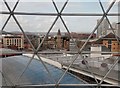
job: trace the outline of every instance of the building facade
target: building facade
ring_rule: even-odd
[[[56,48],[58,49],[62,49],[62,42],[63,44],[61,33],[59,28],[57,35],[56,42]]]
[[[110,49],[111,52],[120,52],[120,45],[116,38],[115,39],[115,35],[112,33],[109,34],[102,38],[103,45],[107,47],[109,49]],[[120,42],[120,38],[118,36],[118,38]]]
[[[29,38],[30,41],[35,49],[37,49],[39,44],[40,44],[42,40],[44,37],[43,35],[42,37],[35,34],[30,33],[26,33],[26,35],[28,38],[28,40],[26,37],[21,33],[17,33],[15,34],[7,35],[3,36],[0,42],[1,42],[0,45],[1,48],[2,46],[8,48],[17,49],[21,50],[19,49],[29,50],[27,51],[33,50],[32,46],[31,45],[28,41]],[[70,39],[66,36],[61,35],[61,33],[59,29],[56,36],[48,35],[47,37],[39,49],[39,50],[52,49],[61,50],[66,49],[64,50],[69,50],[69,43]]]
[[[60,28],[57,33],[57,35],[55,39],[55,46],[57,47],[54,47],[58,50],[63,50],[61,49],[66,50],[68,50],[66,51],[71,50],[69,48],[70,42],[70,38],[69,37],[64,35],[64,36],[61,35]]]
[[[12,36],[4,36],[2,42],[3,40],[3,46],[6,47],[16,49],[23,49],[24,47],[24,40],[22,36],[10,35]]]
[[[117,35],[120,39],[120,22],[116,24],[117,34]]]
[[[120,43],[119,42],[120,41],[120,38],[117,36],[117,39],[116,39],[115,35],[112,33],[107,34],[107,35],[98,39],[97,41],[94,41],[94,45],[98,45],[98,46],[101,46],[102,49],[101,49],[102,52],[120,52]],[[119,55],[119,54],[112,54],[112,55]],[[118,39],[118,40],[117,40]]]
[[[99,38],[106,35],[107,33],[108,28],[109,30],[109,25],[106,19],[104,19],[101,23],[97,29],[97,37]],[[97,23],[98,25],[100,21],[100,20],[98,18]]]

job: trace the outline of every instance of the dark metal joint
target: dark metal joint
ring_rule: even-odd
[[[14,15],[14,12],[12,11],[9,13],[12,15]]]
[[[58,13],[59,18],[61,15],[61,13]]]
[[[38,52],[36,51],[34,53],[36,56]]]

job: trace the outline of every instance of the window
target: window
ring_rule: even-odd
[[[108,40],[108,44],[111,44],[111,40]]]
[[[69,62],[66,66],[64,74],[59,74],[62,76],[57,80],[59,81],[54,80],[56,84],[51,84],[51,86],[55,86],[57,85],[61,87],[62,86],[61,82],[65,75],[70,69],[73,65],[74,68],[79,66],[83,70],[87,69],[86,73],[87,72],[91,72],[91,77],[94,78],[95,84],[96,82],[95,87],[99,87],[98,83],[101,87],[106,86],[103,83],[107,77],[110,72],[110,68],[107,72],[106,70],[106,74],[102,77],[99,83],[98,81],[95,75],[94,68],[93,71],[89,69],[89,65],[91,65],[90,67],[94,66],[98,66],[99,63],[95,62],[94,61],[96,61],[96,59],[92,58],[93,60],[94,63],[91,63],[89,60],[83,64],[87,65],[85,67],[79,63],[85,59],[86,58],[81,58],[82,53],[92,53],[89,51],[84,51],[90,48],[91,44],[90,44],[92,40],[90,41],[91,37],[93,40],[93,36],[94,32],[98,39],[105,36],[107,34],[107,30],[105,29],[109,29],[109,27],[110,23],[107,21],[115,19],[115,22],[118,18],[118,9],[115,8],[118,7],[115,2],[106,2],[103,0],[97,2],[93,2],[93,0],[90,2],[84,0],[81,2],[74,0],[63,0],[62,2],[51,0],[47,0],[50,2],[42,2],[40,1],[34,2],[27,1],[29,2],[25,2],[22,0],[20,0],[14,3],[15,2],[9,2],[8,0],[4,0],[2,1],[1,1],[3,5],[2,11],[0,12],[0,16],[2,13],[4,23],[2,28],[1,29],[2,31],[6,29],[7,30],[11,29],[11,31],[15,30],[13,31],[19,30],[22,35],[25,35],[25,41],[26,46],[30,49],[33,54],[33,59],[36,54],[40,60],[45,68],[46,72],[48,72],[51,79],[55,78],[50,76],[52,75],[49,70],[53,69],[52,68],[48,69],[47,67],[39,56],[43,56],[40,54],[38,56],[39,50],[40,48],[41,52],[43,47],[46,51],[47,50],[46,46],[48,45],[43,42],[47,42],[46,38],[54,28],[55,31],[59,29],[59,28],[68,34],[65,35],[69,35],[70,39],[72,42],[70,40],[71,47],[73,51],[69,51],[68,54],[69,55],[66,60],[67,61],[63,61],[65,60],[66,59],[61,57],[61,53],[63,53],[68,52],[64,50],[52,51],[48,49],[48,53],[60,53],[60,60],[64,60],[62,61],[59,61],[58,57],[57,60],[58,61],[63,64],[64,63]],[[33,38],[31,35],[31,30],[35,34],[37,34],[37,38],[38,37],[42,35],[42,37],[40,37],[41,41],[37,48],[34,47],[35,41],[35,35]],[[85,42],[81,47],[78,51],[78,48],[76,45],[76,41],[79,40],[79,39],[84,42]],[[94,56],[100,56],[102,52],[100,51],[100,47],[92,47],[98,52],[93,52],[99,54],[94,54]],[[77,35],[78,32],[83,33],[81,32],[86,32],[86,28],[90,33],[90,34],[83,35],[85,34]],[[15,41],[16,47],[17,45],[22,42],[20,40],[16,38]],[[109,40],[108,43],[108,47],[111,51],[111,40]],[[30,60],[25,69],[29,68],[29,63],[33,62]],[[19,78],[18,76],[18,81],[24,74],[24,70]],[[69,53],[73,53],[76,57],[72,56],[69,58],[70,57]],[[95,85],[85,84],[85,86],[93,86]],[[38,82],[38,87],[42,85],[39,84],[43,84]],[[102,74],[104,72],[100,72],[98,68],[98,72]],[[12,41],[7,40],[7,44],[8,43]],[[75,86],[82,86],[78,84],[77,84]],[[36,85],[28,85],[33,87]],[[5,26],[10,23],[12,23],[8,26]],[[108,86],[112,86],[117,87],[113,85],[108,85]],[[68,86],[69,85],[65,84],[62,85]],[[113,66],[117,64],[115,63],[114,62]],[[5,18],[6,14],[8,18]],[[78,31],[75,34],[74,31]],[[107,42],[103,44],[107,45]],[[46,84],[42,86],[47,86],[47,84]],[[74,87],[74,84],[70,84]],[[41,32],[42,33],[38,33],[38,35],[37,32]],[[70,31],[71,29],[73,33]],[[111,65],[111,69],[113,69],[112,67]],[[36,77],[36,79],[38,78],[40,77]],[[19,86],[23,86],[25,85],[21,85]],[[62,43],[62,41],[59,42]],[[29,32],[24,32],[27,31]],[[68,82],[69,78],[67,81]],[[48,55],[49,58],[49,54]]]

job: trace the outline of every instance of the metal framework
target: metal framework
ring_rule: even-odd
[[[69,1],[70,0],[66,0],[66,1],[63,6],[61,10],[59,11],[55,1],[53,0],[52,0],[53,6],[54,6],[57,13],[36,13],[20,12],[15,12],[15,10],[17,6],[18,5],[20,0],[17,1],[13,9],[11,10],[9,5],[8,4],[6,0],[3,0],[5,5],[6,5],[7,9],[8,7],[9,12],[5,11],[0,12],[0,14],[7,15],[5,14],[9,14],[9,15],[6,21],[1,29],[2,32],[4,29],[11,17],[13,17],[13,18],[21,31],[26,38],[29,43],[30,44],[32,48],[34,53],[32,57],[24,69],[24,70],[21,75],[17,78],[16,83],[19,83],[19,81],[22,76],[32,61],[35,55],[37,56],[42,63],[44,67],[48,73],[50,78],[54,81],[54,84],[37,85],[18,85],[14,84],[11,82],[12,83],[11,86],[18,87],[36,87],[45,86],[43,87],[48,86],[54,86],[56,88],[56,87],[67,86],[93,86],[98,88],[99,86],[100,88],[104,86],[105,88],[105,86],[114,87],[118,87],[118,85],[112,85],[106,84],[102,84],[105,79],[107,76],[116,65],[118,63],[119,59],[118,57],[115,62],[101,80],[99,83],[97,79],[96,78],[96,77],[93,72],[90,68],[88,63],[85,62],[85,64],[87,67],[89,71],[93,76],[94,80],[95,78],[96,84],[60,84],[61,80],[63,79],[65,75],[68,71],[71,66],[75,61],[78,57],[82,55],[82,52],[86,45],[89,41],[93,34],[97,29],[101,23],[104,19],[105,17],[108,22],[111,28],[111,29],[115,35],[116,38],[119,43],[120,43],[118,38],[115,33],[111,24],[107,16],[120,16],[119,12],[118,14],[112,13],[109,14],[110,9],[112,8],[116,1],[117,0],[113,0],[113,2],[111,3],[106,11],[105,10],[102,4],[101,0],[98,0],[98,2],[100,5],[103,12],[103,14],[91,13],[63,13],[63,11],[68,3]],[[59,17],[69,35],[74,42],[76,44],[76,43],[70,34],[69,28],[67,26],[63,18],[61,17],[63,16],[102,16],[99,23],[97,24],[86,41],[83,45],[81,49],[78,48],[77,45],[76,46],[78,50],[78,53],[76,58],[74,58],[74,59],[65,71],[64,74],[62,74],[61,78],[56,82],[54,78],[53,79],[52,75],[47,67],[44,62],[38,54],[39,49],[45,40],[52,29],[56,23]],[[35,48],[28,37],[25,33],[24,30],[18,21],[15,15],[31,15],[48,16],[56,16],[55,20],[54,21],[50,27],[48,31],[44,37],[42,41],[38,46],[36,50]],[[2,76],[7,79],[6,77],[7,77],[6,75],[1,72]],[[83,59],[84,61],[84,58]]]

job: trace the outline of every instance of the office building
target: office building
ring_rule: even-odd
[[[23,49],[24,47],[24,41],[22,36],[11,35],[9,36],[4,36],[2,42],[3,40],[3,46],[6,47],[14,49]]]

